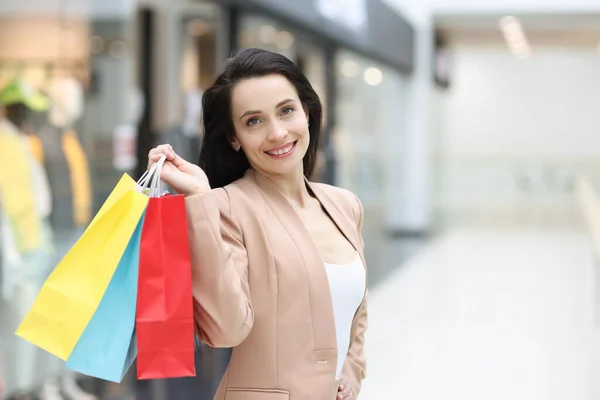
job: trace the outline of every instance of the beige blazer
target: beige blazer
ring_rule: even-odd
[[[330,289],[325,267],[315,244],[293,207],[270,180],[250,169],[243,178],[223,188],[215,189],[206,194],[187,197],[186,201],[193,272],[193,290],[197,331],[202,341],[213,347],[233,347],[231,360],[215,396],[215,400],[335,400],[338,386],[336,381],[337,343]],[[335,223],[364,260],[362,240],[360,232],[363,212],[361,202],[349,191],[322,184],[307,183]],[[350,346],[343,369],[343,375],[349,378],[351,388],[357,396],[365,376],[364,335],[367,325],[366,293],[353,321]]]

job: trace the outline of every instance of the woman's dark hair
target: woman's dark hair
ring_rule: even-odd
[[[242,50],[229,59],[225,69],[217,78],[213,85],[205,92],[202,99],[204,126],[204,134],[200,154],[199,165],[205,172],[212,188],[223,187],[242,177],[250,166],[247,158],[243,151],[235,151],[231,145],[235,132],[232,118],[231,103],[231,95],[233,87],[239,82],[245,79],[261,77],[274,74],[283,75],[295,88],[301,102],[308,115],[310,142],[307,152],[303,160],[304,175],[309,179],[315,168],[320,136],[322,127],[322,107],[319,97],[308,80],[296,65],[283,55],[260,49],[251,48]]]

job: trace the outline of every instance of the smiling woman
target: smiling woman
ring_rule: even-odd
[[[246,49],[236,55],[203,97],[205,132],[199,166],[191,164],[175,154],[170,145],[161,145],[149,152],[150,165],[166,155],[161,178],[178,192],[185,194],[192,265],[196,330],[201,340],[212,347],[232,347],[232,358],[216,395],[215,400],[302,400],[354,400],[359,393],[366,366],[363,348],[367,319],[366,303],[367,287],[361,232],[363,209],[359,199],[347,190],[308,181],[314,168],[321,129],[322,109],[318,95],[294,63],[282,55],[258,49]]]
[[[205,118],[205,135],[201,152],[200,166],[206,173],[212,187],[222,187],[242,177],[251,164],[258,171],[279,175],[286,172],[299,161],[303,160],[303,171],[298,171],[309,179],[315,167],[322,122],[322,106],[318,96],[307,79],[290,60],[279,54],[257,49],[246,49],[231,60],[226,70],[205,94],[203,100],[203,107]],[[272,163],[272,157],[265,152],[277,150],[298,141],[302,151],[296,152],[285,165]]]
[[[299,165],[311,142],[308,125],[308,116],[304,109],[293,84],[281,75],[272,74],[259,78],[247,79],[239,83],[233,90],[232,112],[234,116],[242,114],[239,119],[234,118],[234,125],[236,134],[232,142],[235,148],[240,148],[254,169],[266,174],[283,175],[288,173]],[[258,106],[258,110],[246,110],[251,107]]]

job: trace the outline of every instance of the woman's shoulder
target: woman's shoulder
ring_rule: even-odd
[[[317,192],[317,195],[322,194],[326,196],[336,207],[345,209],[353,213],[358,218],[362,217],[363,209],[361,201],[354,193],[349,190],[339,187],[323,183],[310,182],[310,186]]]
[[[331,197],[338,198],[342,200],[347,199],[351,199],[356,197],[351,191],[344,188],[339,187],[324,183],[316,182],[310,182],[311,188],[316,189],[321,192]]]
[[[234,203],[236,208],[245,207],[252,204],[253,187],[250,185],[243,179],[239,179],[223,187],[214,188],[209,192],[211,197],[213,197],[219,204],[223,208],[228,208],[230,211]]]

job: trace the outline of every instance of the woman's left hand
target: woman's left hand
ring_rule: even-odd
[[[348,384],[349,382],[347,378],[343,376],[342,376],[336,399],[337,400],[355,400],[354,394],[353,393]]]

